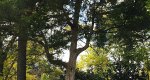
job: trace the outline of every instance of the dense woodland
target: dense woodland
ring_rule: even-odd
[[[150,80],[150,0],[0,0],[0,80]],[[63,60],[67,59],[65,55],[69,56],[68,61]]]

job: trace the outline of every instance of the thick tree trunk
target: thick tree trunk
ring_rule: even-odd
[[[72,32],[71,33],[72,35],[71,40],[70,53],[69,62],[67,64],[66,71],[66,75],[65,80],[74,80],[75,76],[76,62],[77,56],[77,52],[76,54],[77,50],[77,35],[78,37],[77,32],[77,28],[72,28]]]
[[[69,22],[68,23],[71,27],[71,39],[70,54],[69,61],[67,65],[66,71],[66,75],[65,80],[74,80],[75,78],[76,63],[77,57],[84,49],[83,48],[79,49],[77,49],[78,34],[79,24],[78,25],[80,11],[82,2],[84,0],[76,0],[74,10],[75,10],[74,14],[73,18],[74,16],[73,23]]]
[[[66,79],[64,80],[74,80],[75,78],[75,73],[76,67],[76,63],[77,55],[76,57],[75,53],[71,53],[68,64],[67,63],[66,74]]]
[[[27,41],[27,37],[26,32],[22,29],[20,29],[20,31],[18,39],[18,54],[17,58],[18,56],[17,63],[17,80],[26,80],[26,51]]]

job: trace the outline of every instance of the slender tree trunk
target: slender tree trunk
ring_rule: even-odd
[[[3,55],[2,48],[2,41],[0,36],[0,80],[2,78],[3,74],[3,67],[2,56],[3,56],[2,53]]]
[[[2,45],[3,47],[3,45],[1,37],[0,38],[0,79],[4,78],[3,77],[3,72],[4,62],[6,58],[6,55],[3,51]]]
[[[26,29],[24,28],[20,28],[20,30],[18,40],[18,54],[17,59],[18,57],[17,62],[17,80],[26,80],[26,52],[27,40]]]
[[[0,80],[3,76],[3,74],[4,62],[6,60],[6,56],[8,56],[4,53],[0,53]]]
[[[0,80],[3,76],[3,65],[4,64],[0,63]]]
[[[4,78],[3,77],[3,65],[4,64],[0,63],[0,79]]]

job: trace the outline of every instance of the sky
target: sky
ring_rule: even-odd
[[[68,62],[69,61],[69,57],[70,53],[69,55],[69,50],[63,50],[64,53],[66,53],[62,55],[61,58],[64,62]],[[78,41],[78,47],[77,48],[83,47],[85,44],[84,42],[80,41]],[[84,51],[78,56],[77,60],[79,60],[81,55],[86,54],[87,54],[86,51]],[[85,39],[82,40],[85,41]]]

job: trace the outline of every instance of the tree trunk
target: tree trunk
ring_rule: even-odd
[[[66,71],[66,75],[65,80],[74,80],[75,76],[76,62],[77,56],[77,52],[76,54],[77,50],[77,35],[78,37],[77,27],[75,27],[77,28],[73,27],[71,33],[72,35],[71,40],[70,53],[69,62],[67,64]]]
[[[27,37],[26,32],[24,28],[23,28],[21,29],[20,30],[20,31],[18,39],[18,52],[17,59],[18,57],[17,62],[17,80],[26,80],[26,51],[27,41]]]
[[[0,80],[2,78],[3,74],[3,67],[2,56],[3,56],[2,53],[3,53],[2,50],[2,41],[0,36]]]
[[[69,61],[67,65],[66,72],[66,79],[64,80],[74,80],[75,79],[75,75],[76,65],[76,61],[77,57],[75,53],[71,53],[70,56]]]
[[[0,63],[0,79],[4,78],[3,77],[3,65],[4,64]]]
[[[3,52],[3,47],[2,49],[3,44],[1,38],[0,39],[0,79],[4,78],[3,77],[3,72],[4,62],[6,58],[6,56]]]
[[[78,25],[80,11],[82,2],[84,0],[76,0],[74,9],[75,11],[73,17],[74,17],[73,22],[72,24],[71,22],[67,23],[71,26],[71,39],[70,54],[69,61],[67,65],[66,71],[66,75],[65,80],[74,80],[75,78],[76,63],[77,57],[84,49],[84,48],[79,49],[81,50],[77,49],[78,34],[79,24]]]
[[[0,79],[3,78],[3,74],[4,62],[6,60],[6,56],[8,56],[4,53],[1,53],[0,51]]]

